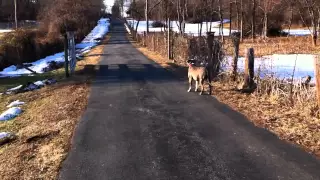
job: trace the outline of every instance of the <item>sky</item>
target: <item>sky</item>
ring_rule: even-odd
[[[107,7],[107,11],[111,12],[111,7],[113,6],[114,2],[114,0],[104,0],[105,3]]]
[[[114,0],[104,0],[105,3],[107,8],[106,8],[108,12],[111,12],[111,9],[114,4]],[[124,5],[125,4],[124,10],[123,14],[124,12],[124,16],[125,15],[124,11],[125,13],[128,7],[128,4],[130,4],[130,1],[126,0],[125,1]]]

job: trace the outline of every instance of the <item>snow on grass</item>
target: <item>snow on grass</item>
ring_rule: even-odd
[[[309,75],[312,77],[311,83],[314,83],[314,68],[313,61],[314,55],[308,54],[275,54],[270,56],[264,56],[259,58],[255,58],[255,72],[258,72],[258,69],[260,69],[260,76],[263,77],[271,75],[275,76],[279,78],[291,78],[294,73],[294,79],[298,80]],[[198,36],[199,32],[198,31],[200,24],[196,24],[186,23],[185,28],[185,33],[194,36]],[[306,35],[310,34],[310,30],[298,29],[291,29],[290,32],[291,35]],[[220,21],[212,22],[211,32],[215,32],[215,36],[219,36],[219,29]],[[138,34],[146,30],[146,21],[140,21],[138,27]],[[244,71],[244,57],[240,57],[238,63],[238,67],[240,71]],[[210,23],[203,22],[202,35],[206,35],[207,29],[210,29]],[[163,28],[152,28],[151,25],[153,21],[149,22],[150,29],[149,27],[150,32],[160,32],[164,30]],[[171,22],[173,31],[179,32],[178,24],[176,20]],[[231,67],[232,57],[226,56],[227,64],[225,69],[229,69]],[[128,24],[135,28],[137,21],[132,19],[128,19]],[[224,27],[223,32],[224,36],[229,36],[229,29]],[[224,23],[228,23],[230,20],[224,20]]]
[[[19,107],[11,107],[11,108],[4,112],[0,115],[0,121],[7,121],[12,119],[16,117],[20,114],[22,113],[22,109]]]
[[[42,81],[38,81],[34,82],[34,84],[41,87],[41,86],[45,86],[45,83]]]
[[[290,29],[290,32],[289,29],[284,29],[283,31],[287,33],[289,33],[289,35],[300,36],[302,36],[311,35],[311,34],[310,30],[306,29]]]
[[[9,91],[15,91],[22,88],[23,86],[24,85],[19,85],[19,86],[6,90]]]
[[[98,21],[98,25],[87,35],[81,43],[77,44],[76,45],[76,49],[78,49],[77,54],[77,56],[81,55],[87,52],[92,48],[97,45],[108,32],[110,23],[108,18],[103,18]],[[43,69],[49,66],[50,61],[60,62],[64,62],[64,52],[60,52],[55,54],[36,61],[32,63],[31,62],[32,66],[28,67],[32,70],[38,73],[43,73]],[[21,75],[31,74],[33,73],[28,70],[23,68],[21,69],[17,69],[16,66],[12,65],[12,66],[6,68],[2,71],[0,73],[0,77],[13,77]]]
[[[311,83],[315,83],[314,78],[315,74],[314,73],[314,55],[308,54],[274,54],[274,55],[259,57],[261,58],[255,58],[254,64],[254,68],[256,73],[260,70],[260,76],[263,77],[272,75],[281,79],[285,79],[290,78],[294,75],[294,79],[297,81],[309,75],[312,79]],[[245,58],[241,56],[238,61],[238,69],[243,72],[244,68]],[[230,69],[231,67],[232,57],[228,56],[227,55],[226,60],[227,64],[225,69]]]
[[[0,132],[0,139],[3,139],[9,137],[11,134],[12,133],[4,132]]]
[[[10,108],[15,106],[19,106],[24,104],[26,103],[19,100],[17,100],[12,102],[6,107]]]
[[[1,146],[12,141],[12,140],[16,139],[16,135],[12,133],[6,132],[0,132],[0,146]]]
[[[0,33],[6,33],[14,31],[11,29],[0,29]]]
[[[185,33],[189,35],[197,36],[199,35],[200,27],[200,23],[191,24],[193,23],[186,23],[185,26]],[[211,32],[215,32],[215,36],[218,36],[223,33],[224,36],[229,36],[229,29],[225,27],[222,31],[219,29],[220,21],[214,21],[216,22],[211,22]],[[201,31],[202,35],[206,35],[206,32],[210,31],[210,22],[203,22],[202,25],[202,29]],[[146,31],[146,21],[139,21],[139,24],[137,29],[138,33],[143,33],[141,32]],[[152,27],[152,23],[155,21],[149,21],[149,31],[152,32],[163,32],[165,28],[158,27],[160,28],[156,28]],[[174,32],[179,32],[179,22],[177,21],[171,21],[171,27]],[[135,28],[138,22],[138,21],[132,19],[128,19],[127,21],[131,27]],[[226,19],[222,21],[224,22],[222,23],[226,23],[230,22],[230,21]],[[236,32],[236,30],[232,30],[232,32]]]

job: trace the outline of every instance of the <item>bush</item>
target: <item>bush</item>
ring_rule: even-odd
[[[190,19],[186,22],[193,24],[198,24],[204,22],[199,18],[192,18]]]
[[[41,37],[39,37],[40,31],[18,29],[19,30],[6,34],[2,39],[2,44],[0,47],[0,71],[7,67],[11,65],[22,65],[23,63],[32,62],[36,60],[58,52],[63,50],[63,45],[61,39],[44,39]]]
[[[268,37],[275,37],[286,36],[289,34],[285,32],[284,32],[281,27],[272,27],[268,29],[267,32]]]
[[[165,23],[164,23],[160,21],[155,21],[150,25],[154,28],[166,27]]]

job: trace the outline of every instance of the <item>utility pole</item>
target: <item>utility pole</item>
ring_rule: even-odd
[[[16,29],[18,29],[18,25],[17,14],[17,0],[14,0],[15,12],[15,25]]]
[[[148,4],[148,0],[146,0],[145,5],[145,13],[146,27],[146,32],[148,35],[149,31],[149,20],[148,13],[149,9]]]

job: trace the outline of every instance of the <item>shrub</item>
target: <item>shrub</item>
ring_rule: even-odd
[[[153,22],[152,22],[151,26],[155,28],[164,27],[166,27],[165,23],[164,23],[160,21],[155,21]]]
[[[284,32],[281,27],[270,27],[269,29],[268,27],[267,34],[269,37],[275,37],[286,36],[289,34],[285,32]]]
[[[192,24],[196,24],[204,22],[199,18],[195,18],[197,17],[193,18],[190,18],[187,22]]]
[[[28,62],[32,62],[36,60],[58,52],[63,49],[63,45],[61,39],[44,39],[41,37],[39,37],[40,31],[18,29],[19,30],[6,34],[2,39],[2,44],[0,47],[0,71],[7,67],[11,65],[20,65],[20,66],[24,63]]]

